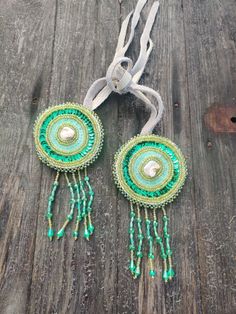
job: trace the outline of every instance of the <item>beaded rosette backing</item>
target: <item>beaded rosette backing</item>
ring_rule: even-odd
[[[48,222],[48,236],[51,241],[55,233],[52,223],[53,213],[53,205],[57,188],[59,184],[59,177],[61,172],[64,172],[66,180],[70,193],[70,199],[69,210],[64,223],[57,233],[57,239],[61,238],[65,234],[65,230],[70,221],[76,216],[73,237],[77,240],[79,233],[79,225],[83,220],[84,226],[84,237],[88,240],[94,229],[91,220],[92,203],[94,197],[94,193],[87,174],[87,168],[98,156],[102,147],[104,135],[102,125],[98,117],[95,113],[84,106],[72,103],[68,103],[55,106],[49,108],[40,115],[36,121],[34,129],[34,136],[36,148],[39,158],[50,167],[55,169],[57,172],[48,201],[48,205],[46,215]],[[84,175],[81,171],[84,170]]]
[[[130,242],[129,249],[131,253],[131,258],[129,267],[131,272],[134,277],[138,277],[141,272],[140,266],[143,255],[143,242],[145,239],[148,246],[148,256],[150,267],[150,276],[154,277],[156,273],[154,262],[155,254],[154,244],[156,243],[159,248],[159,252],[162,259],[164,267],[162,277],[165,282],[172,279],[174,272],[172,265],[172,252],[170,246],[170,236],[168,232],[168,219],[165,209],[165,205],[173,201],[180,191],[184,183],[187,173],[186,163],[183,155],[180,150],[173,142],[166,138],[154,135],[140,135],[133,138],[127,143],[120,148],[115,157],[114,166],[113,170],[115,181],[118,187],[131,204],[129,232]],[[160,232],[160,224],[157,218],[156,212],[159,207],[163,211],[162,223],[162,235]],[[142,211],[144,211],[144,224],[142,217]]]

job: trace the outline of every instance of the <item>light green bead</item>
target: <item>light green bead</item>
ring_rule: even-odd
[[[152,269],[152,270],[149,271],[149,274],[153,279],[156,275],[156,271]]]
[[[174,269],[172,268],[171,267],[168,271],[168,278],[170,279],[174,277],[175,275]]]
[[[64,236],[65,232],[63,228],[62,230],[60,230],[57,234],[58,239]]]
[[[169,275],[168,277],[168,272],[167,271],[163,271],[162,277],[164,281],[168,281]]]
[[[88,239],[90,235],[88,231],[88,230],[87,228],[84,232],[84,238]]]
[[[89,234],[91,235],[94,231],[95,228],[94,227],[91,223],[88,228]]]
[[[48,234],[47,234],[49,238],[52,238],[54,236],[54,232],[53,229],[50,228],[48,231]]]

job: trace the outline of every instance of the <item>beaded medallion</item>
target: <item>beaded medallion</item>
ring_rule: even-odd
[[[83,169],[94,161],[101,151],[103,140],[103,129],[99,118],[94,112],[81,105],[70,103],[54,106],[48,109],[40,115],[35,124],[34,134],[36,149],[41,160],[49,166],[59,171],[74,171],[78,169]]]
[[[134,203],[148,207],[157,208],[162,206],[174,200],[183,186],[186,176],[186,163],[183,155],[177,146],[167,138],[154,135],[140,135],[133,138],[127,143],[121,147],[115,157],[114,167],[114,171],[113,171],[116,183],[121,191],[128,199]]]
[[[185,181],[187,173],[187,169],[185,159],[179,148],[169,139],[151,134],[152,135],[138,135],[122,146],[115,156],[113,171],[115,181],[119,189],[130,202],[129,244],[130,256],[130,261],[129,268],[135,279],[141,274],[141,262],[143,255],[143,246],[145,239],[148,246],[149,273],[151,277],[155,277],[156,273],[154,261],[155,257],[155,242],[159,249],[159,253],[163,261],[163,267],[162,278],[166,283],[175,275],[172,262],[172,251],[170,247],[170,236],[168,232],[168,219],[164,206],[173,201],[179,193]],[[160,207],[163,213],[162,222],[158,220],[157,211]],[[142,211],[144,211],[144,224],[142,218]],[[151,212],[148,212],[148,208],[151,208]]]
[[[61,172],[64,172],[66,180],[71,195],[69,210],[65,222],[57,233],[57,239],[61,238],[65,233],[65,229],[75,215],[75,210],[77,211],[75,228],[72,236],[77,240],[79,233],[79,225],[82,220],[84,223],[84,237],[88,240],[94,229],[91,220],[91,212],[94,193],[89,181],[87,173],[87,166],[91,164],[98,156],[102,147],[104,134],[102,125],[99,118],[94,112],[83,106],[73,103],[67,103],[51,107],[42,113],[36,121],[34,129],[34,136],[36,148],[39,158],[50,167],[58,171],[48,200],[48,205],[46,215],[48,222],[48,236],[51,241],[54,235],[54,230],[52,226],[53,210],[53,205],[57,188],[59,184],[59,176]],[[84,168],[84,175],[80,172]],[[71,182],[68,174],[71,173]]]

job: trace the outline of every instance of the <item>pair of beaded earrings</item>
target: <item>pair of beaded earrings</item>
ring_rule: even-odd
[[[174,275],[172,264],[172,252],[170,246],[170,236],[168,232],[168,218],[165,209],[165,205],[173,201],[180,191],[184,183],[187,172],[185,160],[179,148],[172,142],[166,138],[152,134],[153,129],[162,117],[164,106],[159,93],[150,88],[138,84],[143,72],[153,47],[150,35],[159,7],[159,2],[154,2],[150,12],[140,40],[140,54],[134,66],[130,58],[125,57],[126,52],[132,41],[136,27],[140,18],[140,14],[147,0],[139,0],[134,11],[127,16],[122,25],[114,58],[107,71],[106,77],[101,78],[94,82],[88,91],[83,104],[67,103],[51,107],[41,114],[35,123],[34,134],[36,148],[39,158],[50,167],[57,171],[55,180],[49,197],[46,215],[48,222],[48,236],[51,241],[55,235],[59,240],[64,236],[67,225],[75,219],[73,235],[74,239],[78,238],[82,223],[84,226],[83,235],[88,240],[94,231],[91,216],[94,193],[87,172],[87,168],[98,156],[102,148],[104,133],[100,119],[93,111],[113,92],[124,94],[129,92],[143,101],[151,113],[149,120],[138,135],[134,137],[120,148],[115,156],[113,169],[114,179],[119,189],[130,202],[129,244],[130,256],[129,268],[134,278],[139,277],[143,252],[143,242],[146,241],[150,268],[149,275],[154,278],[156,274],[154,262],[154,244],[157,244],[163,263],[162,279],[166,282],[172,279]],[[64,223],[55,234],[52,223],[53,217],[53,204],[61,173],[64,173],[71,197],[69,206],[69,210]],[[162,210],[162,233],[157,216],[157,209]],[[125,40],[130,20],[131,20],[130,34],[126,45]],[[157,102],[158,106],[154,105],[146,95],[152,96]]]

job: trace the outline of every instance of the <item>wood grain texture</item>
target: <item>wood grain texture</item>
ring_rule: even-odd
[[[135,7],[136,0],[123,1],[105,0],[96,1],[56,0],[1,0],[0,5],[0,80],[0,285],[0,314],[47,313],[129,313],[160,314],[178,313],[185,314],[194,313],[231,314],[236,312],[235,226],[236,222],[236,133],[215,133],[204,124],[204,115],[213,104],[236,107],[236,69],[235,28],[236,6],[234,0],[201,1],[197,0],[160,0],[160,12],[152,33],[154,48],[142,79],[142,83],[160,91],[166,107],[165,116],[155,132],[170,138],[180,146],[187,159],[189,174],[186,184],[180,196],[167,210],[171,220],[170,224],[176,277],[170,284],[164,285],[161,279],[161,264],[158,260],[158,277],[152,281],[149,277],[147,264],[143,263],[143,274],[139,280],[133,280],[128,271],[128,216],[129,204],[116,190],[111,173],[113,157],[120,145],[139,132],[148,117],[141,102],[129,95],[122,96],[112,95],[97,111],[104,125],[106,136],[102,154],[95,164],[88,170],[96,193],[93,215],[96,231],[90,242],[80,239],[76,242],[70,236],[71,226],[63,240],[50,243],[46,237],[47,229],[44,216],[48,194],[55,173],[40,163],[35,154],[32,136],[33,123],[37,115],[50,105],[68,101],[82,102],[88,88],[94,80],[104,75],[113,57],[122,19]],[[55,210],[55,224],[61,224],[66,213],[69,196],[67,189],[62,187],[58,192]],[[137,58],[139,49],[139,36],[153,1],[149,1],[143,13],[134,41],[127,54],[133,58]]]

